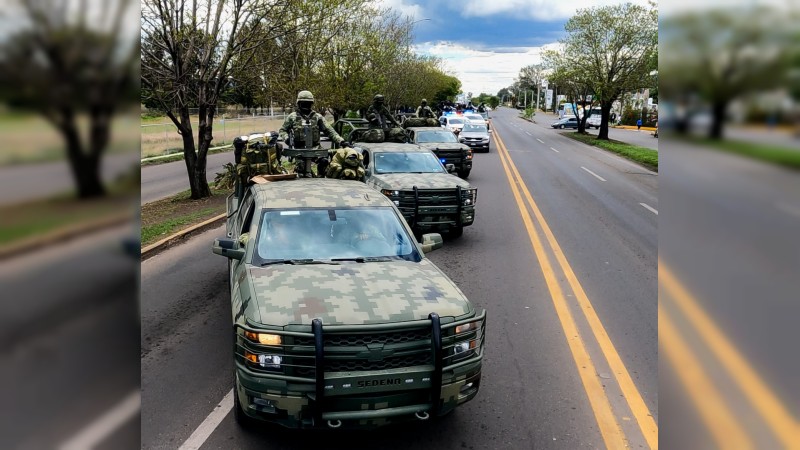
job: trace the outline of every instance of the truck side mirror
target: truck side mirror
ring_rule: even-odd
[[[245,248],[239,248],[239,243],[235,240],[222,238],[224,239],[215,239],[212,249],[213,253],[233,259],[242,260],[245,255]]]
[[[445,165],[446,169],[449,173],[455,172],[456,170],[455,165],[451,163]]]

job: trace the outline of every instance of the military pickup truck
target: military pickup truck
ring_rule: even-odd
[[[371,131],[365,121],[358,119],[340,119],[333,127],[358,150],[362,152],[366,169],[366,183],[388,196],[400,210],[416,235],[433,231],[445,232],[451,237],[462,236],[464,227],[472,225],[475,218],[475,205],[477,198],[477,188],[470,185],[467,181],[450,174],[455,168],[452,163],[445,164],[432,151],[417,144],[366,140]]]
[[[486,311],[476,309],[455,284],[424,255],[443,245],[440,234],[425,234],[419,244],[394,202],[360,182],[309,178],[251,184],[240,199],[230,196],[227,200],[227,237],[214,240],[213,253],[227,257],[231,308],[234,367],[234,409],[236,421],[245,427],[266,421],[292,428],[370,428],[394,422],[423,420],[445,415],[476,396],[479,389],[484,346]]]
[[[473,150],[468,146],[459,142],[458,138],[450,131],[440,127],[408,127],[406,131],[411,142],[433,151],[444,165],[452,164],[455,169],[458,176],[464,179],[468,178],[472,168],[473,160]]]

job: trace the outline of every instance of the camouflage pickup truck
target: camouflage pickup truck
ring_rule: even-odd
[[[228,258],[234,362],[234,409],[237,422],[247,426],[266,421],[293,428],[370,428],[394,422],[423,420],[444,415],[477,396],[481,378],[486,312],[475,308],[453,282],[424,255],[443,245],[440,234],[426,234],[418,244],[394,202],[360,182],[328,179],[297,179],[251,185],[240,200],[230,195],[227,206],[227,237],[215,240],[212,252]]]
[[[464,179],[468,178],[472,168],[473,162],[473,150],[468,146],[459,142],[458,138],[450,131],[441,127],[408,127],[406,129],[411,143],[417,144],[434,152],[443,164],[452,164],[454,167],[458,176]]]
[[[429,150],[415,144],[403,143],[370,143],[356,142],[354,147],[363,151],[366,170],[366,184],[387,195],[397,207],[416,234],[432,231],[445,231],[452,237],[458,237],[462,235],[464,227],[472,225],[475,218],[475,205],[477,197],[477,188],[470,185],[467,181],[447,172],[438,158]]]

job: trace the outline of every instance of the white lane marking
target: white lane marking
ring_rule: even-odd
[[[127,396],[119,403],[85,427],[81,431],[59,446],[59,450],[81,450],[95,447],[139,412],[141,408],[141,395],[138,389]]]
[[[540,143],[544,143],[545,142],[540,139],[538,137],[536,140],[540,142]]]
[[[652,207],[645,203],[640,203],[640,205],[657,215],[658,215],[658,211]]]
[[[192,434],[181,446],[178,450],[198,450],[205,442],[221,422],[232,409],[234,405],[233,397],[234,393],[232,388]]]
[[[532,136],[530,132],[526,131],[525,133],[530,136]]]
[[[581,168],[595,177],[602,181],[608,181],[602,177],[598,175],[592,171],[582,166],[581,167]]]
[[[559,153],[559,150],[556,149],[552,147],[550,147],[551,150],[557,153]]]

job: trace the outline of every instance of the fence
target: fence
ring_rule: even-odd
[[[286,116],[285,114],[258,114],[254,112],[248,115],[242,114],[229,115],[224,113],[213,122],[213,139],[211,147],[230,144],[235,137],[255,133],[262,133],[266,131],[278,131]],[[157,118],[152,120],[143,119],[141,126],[141,145],[142,157],[157,156],[184,151],[182,138],[178,133],[175,125],[166,118]],[[192,119],[193,134],[197,133],[199,120],[197,116],[193,114]]]

